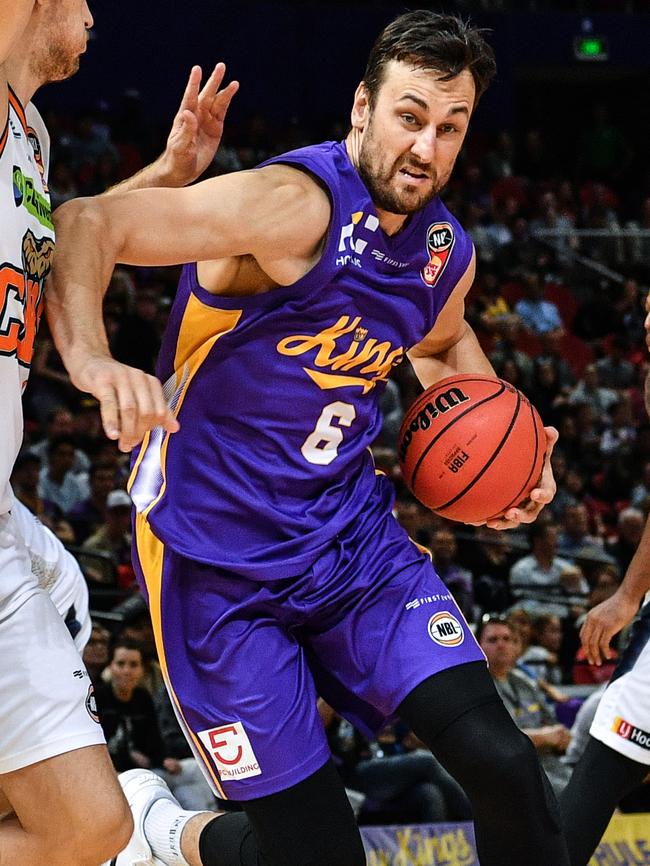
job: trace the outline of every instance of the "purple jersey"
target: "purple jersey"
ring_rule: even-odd
[[[135,459],[130,488],[137,511],[144,515],[156,535],[178,554],[262,581],[300,575],[361,512],[391,500],[385,484],[378,483],[368,446],[375,440],[382,424],[379,401],[391,370],[432,328],[449,295],[467,269],[472,255],[472,242],[437,197],[392,238],[382,231],[373,201],[348,156],[345,143],[329,142],[282,155],[268,162],[294,165],[318,177],[329,191],[333,211],[323,254],[312,270],[295,284],[258,295],[234,298],[211,294],[199,285],[195,263],[184,268],[156,370],[182,428],[171,437],[159,428],[146,437]]]

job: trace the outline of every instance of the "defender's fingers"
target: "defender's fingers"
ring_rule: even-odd
[[[184,93],[180,105],[180,112],[186,109],[191,110],[195,110],[199,99],[199,91],[202,74],[202,68],[197,65],[192,67]]]
[[[199,100],[202,102],[214,98],[218,91],[225,75],[226,67],[224,62],[218,62],[215,66],[199,95]]]
[[[233,97],[239,89],[239,81],[233,81],[225,88],[217,94],[212,105],[211,111],[212,117],[222,122],[225,117]]]
[[[116,393],[113,388],[107,388],[100,393],[95,393],[100,405],[100,412],[103,428],[106,435],[109,439],[114,440],[118,439],[120,434],[119,411]]]

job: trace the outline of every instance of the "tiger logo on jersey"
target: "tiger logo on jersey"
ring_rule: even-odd
[[[0,266],[0,355],[16,357],[21,366],[29,367],[32,359],[35,339],[42,311],[43,293],[43,283],[51,268],[54,250],[54,241],[50,238],[37,238],[29,229],[23,238],[22,245],[22,270],[8,263]]]
[[[429,261],[420,274],[427,285],[432,287],[437,283],[445,268],[455,243],[455,234],[452,226],[449,222],[434,223],[428,228],[426,242]]]

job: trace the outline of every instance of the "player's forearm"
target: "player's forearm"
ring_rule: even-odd
[[[173,171],[163,153],[161,156],[135,174],[108,189],[103,195],[108,195],[142,189],[165,187],[182,187],[188,182]]]
[[[94,199],[78,199],[62,205],[55,213],[57,244],[52,271],[48,281],[46,310],[53,339],[73,382],[79,369],[90,356],[110,356],[103,318],[103,297],[110,280],[117,257],[117,243],[111,231],[110,221]]]
[[[435,355],[419,356],[410,354],[409,358],[416,374],[423,387],[427,388],[444,378],[460,373],[481,373],[494,376],[495,372],[479,343],[471,327],[465,321],[461,337],[454,344]]]

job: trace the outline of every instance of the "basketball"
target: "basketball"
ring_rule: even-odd
[[[502,515],[507,509],[520,505],[537,485],[541,475],[546,447],[546,438],[541,417],[525,396],[512,385],[498,378],[480,374],[460,374],[442,380],[425,391],[410,407],[401,426],[398,443],[400,467],[406,484],[417,499],[440,516],[456,521],[471,523],[482,522]]]

